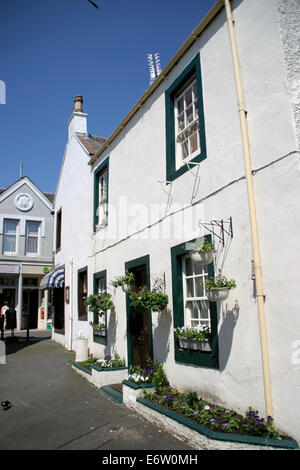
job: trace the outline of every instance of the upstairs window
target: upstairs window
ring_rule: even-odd
[[[198,98],[197,83],[194,79],[175,99],[175,123],[176,129],[175,133],[176,143],[176,169],[180,168],[182,164],[189,160],[200,152],[199,118],[198,109]]]
[[[18,220],[6,219],[4,221],[4,226],[3,249],[3,253],[6,254],[16,254],[17,250],[17,240],[18,224]]]
[[[172,181],[190,169],[186,163],[199,163],[206,158],[206,144],[202,85],[200,55],[198,54],[183,71],[166,91],[165,95],[166,117],[166,173],[167,181]]]
[[[94,232],[104,227],[108,224],[108,197],[109,175],[109,157],[107,157],[99,166],[95,171],[94,176]]]
[[[98,225],[102,226],[107,224],[108,212],[107,198],[108,194],[107,192],[108,184],[108,173],[106,168],[105,170],[98,175],[98,193],[99,197],[98,202]]]
[[[25,247],[25,251],[26,255],[36,255],[38,254],[39,246],[40,223],[38,222],[27,221],[26,226],[26,234]]]

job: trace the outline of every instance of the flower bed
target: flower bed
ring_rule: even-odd
[[[171,418],[176,420],[213,439],[225,440],[237,442],[242,442],[286,448],[298,448],[298,444],[292,439],[287,436],[280,434],[278,430],[274,428],[272,417],[260,418],[257,411],[250,408],[244,417],[232,410],[217,404],[213,404],[197,396],[196,392],[188,393],[180,393],[177,389],[165,388],[161,388],[151,392],[144,390],[144,399],[138,398],[137,401],[149,406],[152,404],[155,410],[162,413]]]

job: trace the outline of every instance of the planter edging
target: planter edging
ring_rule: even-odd
[[[280,440],[255,436],[248,436],[233,434],[228,434],[212,431],[199,424],[192,421],[170,410],[165,409],[159,405],[144,398],[137,398],[137,402],[169,418],[174,420],[183,425],[213,440],[224,441],[233,443],[235,442],[243,444],[255,445],[259,445],[284,449],[299,449],[298,443],[294,440]]]
[[[150,383],[144,384],[137,384],[128,380],[124,380],[122,383],[127,386],[135,390],[147,388],[153,388],[155,387],[154,384]]]
[[[85,367],[80,364],[81,363],[76,362],[72,362],[72,365],[77,368],[83,372],[88,374],[91,375],[92,373],[92,371]]]
[[[99,372],[105,372],[121,370],[128,369],[128,367],[114,367],[106,368],[102,368],[95,364],[91,364],[92,369],[93,369]]]

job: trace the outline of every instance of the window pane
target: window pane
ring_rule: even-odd
[[[7,252],[15,252],[16,250],[16,236],[14,235],[6,235],[4,241],[4,251]]]
[[[192,87],[190,87],[185,94],[185,99],[186,109],[192,102]]]
[[[38,238],[36,237],[32,237],[28,236],[27,241],[27,250],[25,250],[29,253],[37,253],[37,248]]]
[[[198,148],[198,127],[197,123],[194,127],[194,124],[191,128],[190,143],[190,151],[191,153],[195,152]]]
[[[188,157],[189,153],[188,145],[188,141],[187,140],[185,141],[181,144],[182,156],[182,160],[183,160]]]
[[[194,295],[193,279],[186,279],[187,291],[187,297],[193,297]]]
[[[202,285],[201,284],[201,279],[203,278],[196,278],[195,283],[196,292],[195,296],[198,297],[204,297],[204,289]]]
[[[28,235],[38,235],[39,223],[32,222],[28,222],[27,225],[27,231]]]
[[[186,272],[185,271],[186,276],[192,275],[192,263],[190,258],[186,258],[185,261],[185,270]]]
[[[15,221],[11,221],[7,220],[6,222],[5,220],[5,230],[6,234],[16,234],[17,222]]]

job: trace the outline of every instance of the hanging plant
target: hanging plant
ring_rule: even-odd
[[[144,289],[138,292],[130,293],[131,306],[138,311],[145,310],[150,310],[154,311],[159,312],[163,310],[167,307],[168,303],[168,295],[162,292],[158,291]]]
[[[85,301],[85,303],[89,308],[89,309],[93,314],[100,315],[104,314],[107,310],[111,310],[114,309],[114,304],[112,300],[111,299],[111,294],[107,293],[103,293],[101,294],[93,294],[89,296],[88,297]]]
[[[210,241],[206,238],[204,237],[203,241],[199,249],[195,251],[191,251],[191,258],[193,262],[197,264],[201,264],[205,265],[210,264],[213,260],[213,255],[215,248],[214,243]]]
[[[232,279],[228,280],[225,276],[218,276],[216,279],[212,278],[207,279],[203,282],[201,281],[202,286],[204,283],[206,290],[206,294],[209,301],[214,302],[222,301],[227,299],[229,294],[230,289],[235,288],[237,283]]]
[[[113,282],[112,280],[112,284],[115,288],[120,287],[122,287],[123,291],[127,293],[128,292],[130,292],[133,288],[135,280],[134,274],[131,272],[126,271],[125,275],[117,277]]]

